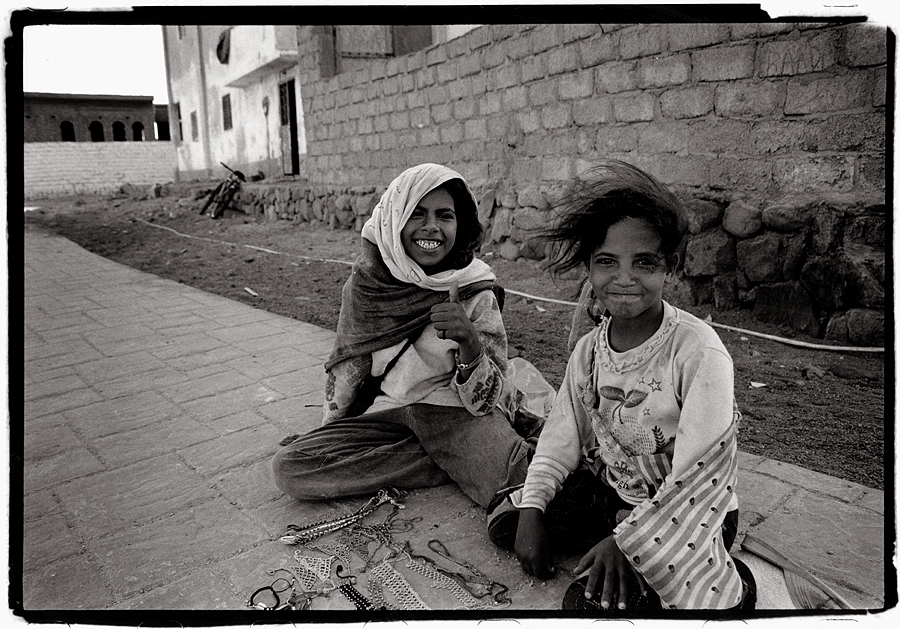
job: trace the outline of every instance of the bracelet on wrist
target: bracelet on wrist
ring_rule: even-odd
[[[460,362],[459,357],[459,352],[457,352],[456,357],[456,365],[457,369],[461,371],[465,371],[474,368],[477,364],[481,362],[485,355],[483,345],[478,355],[472,360],[466,363]]]

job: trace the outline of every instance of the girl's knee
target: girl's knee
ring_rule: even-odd
[[[277,451],[271,462],[272,479],[276,487],[282,491],[289,494],[288,488],[289,484],[286,482],[290,475],[288,471],[291,466],[288,460],[287,447]]]
[[[273,483],[277,488],[293,498],[302,499],[310,499],[306,492],[300,491],[301,486],[308,484],[301,479],[307,478],[310,471],[309,465],[304,462],[305,457],[292,447],[286,446],[276,452],[271,462],[271,468]]]

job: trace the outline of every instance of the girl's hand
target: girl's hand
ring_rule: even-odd
[[[521,510],[514,548],[518,559],[524,571],[528,574],[543,579],[551,578],[555,572],[555,568],[552,556],[549,551],[549,546],[546,531],[541,519],[543,515],[539,509],[533,508],[526,508]]]
[[[431,321],[435,328],[439,338],[453,340],[459,344],[460,348],[459,361],[466,364],[477,358],[482,348],[476,329],[460,302],[458,284],[454,282],[449,289],[449,302],[435,305],[431,310]]]
[[[580,575],[586,571],[590,570],[584,596],[591,599],[598,590],[601,595],[600,601],[601,607],[608,608],[618,601],[618,609],[625,609],[627,600],[636,590],[646,595],[648,587],[643,577],[631,564],[615,543],[615,537],[610,535],[592,548],[581,560],[575,568],[576,575]]]

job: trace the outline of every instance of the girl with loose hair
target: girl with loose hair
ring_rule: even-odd
[[[580,180],[555,226],[545,235],[555,247],[554,270],[586,269],[590,286],[587,310],[601,314],[596,327],[577,341],[523,485],[498,493],[488,508],[488,533],[494,543],[514,550],[525,572],[544,579],[555,574],[554,551],[584,554],[574,570],[579,575],[566,592],[562,609],[704,609],[727,610],[752,609],[755,605],[755,585],[751,572],[728,552],[737,531],[737,428],[739,417],[734,400],[734,371],[731,357],[713,329],[698,318],[665,302],[661,296],[677,265],[679,248],[686,230],[679,201],[655,178],[629,164],[607,159]]]

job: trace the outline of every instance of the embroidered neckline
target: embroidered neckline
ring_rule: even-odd
[[[609,317],[605,317],[600,324],[595,343],[595,360],[599,361],[604,370],[619,374],[633,369],[642,365],[650,359],[673,332],[679,321],[676,309],[663,300],[664,312],[663,321],[658,330],[649,339],[639,346],[624,352],[616,352],[610,348],[608,340]]]

